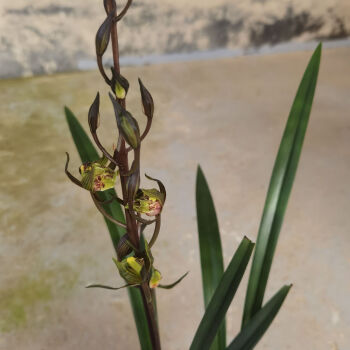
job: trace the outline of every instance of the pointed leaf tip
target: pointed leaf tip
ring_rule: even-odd
[[[207,181],[200,165],[198,163],[196,178],[196,200],[197,220],[201,267],[202,275],[202,284],[205,308],[207,307],[219,283],[224,272],[224,268],[221,241],[219,227],[214,204]],[[213,343],[213,349],[220,349],[225,348],[226,342],[226,329],[225,322],[224,320]]]
[[[244,311],[242,323],[242,329],[256,313],[260,310],[262,305],[273,258],[288,202],[295,176],[311,111],[319,70],[322,44],[319,44],[310,59],[299,86],[292,106],[290,112],[271,176],[269,187],[265,202],[263,214],[260,224],[257,241],[246,294]]]
[[[252,350],[259,341],[270,326],[280,309],[292,285],[286,285],[281,288],[254,316],[249,320],[245,326],[227,348],[226,350]]]
[[[207,307],[204,315],[197,330],[191,345],[190,350],[208,350],[210,347],[218,330],[224,319],[227,311],[232,301],[239,286],[252,252],[253,246],[249,239],[243,239],[240,244],[223,275]],[[222,348],[225,349],[226,345]]]

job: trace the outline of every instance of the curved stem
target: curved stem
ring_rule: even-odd
[[[111,30],[112,51],[113,55],[114,67],[115,71],[120,74],[119,53],[118,37],[117,28],[116,22],[112,27]],[[115,13],[117,17],[117,10],[116,1],[114,0],[108,0],[107,3],[108,13],[115,10]]]
[[[66,152],[67,159],[66,161],[65,168],[65,172],[69,179],[75,184],[80,187],[83,187],[80,181],[71,174],[68,170],[68,166],[70,159],[69,154],[70,153]]]
[[[143,219],[142,217],[136,215],[133,210],[129,210],[130,213],[133,218],[137,221],[143,224],[148,225],[152,224],[152,223],[156,222],[156,219],[150,220]]]
[[[130,170],[126,172],[121,173],[121,176],[129,176],[134,173],[134,172],[139,171],[140,165],[140,146],[134,150],[134,160],[133,162]],[[128,152],[128,149],[126,149],[126,152]]]
[[[127,226],[123,223],[115,219],[105,211],[101,205],[96,198],[94,193],[90,192],[91,194],[91,196],[97,208],[103,216],[107,218],[110,221],[123,228],[127,228]]]
[[[112,203],[113,201],[117,201],[119,204],[124,205],[124,201],[120,198],[117,196],[113,196],[111,199],[103,201],[104,200],[100,200],[96,195],[95,198],[99,203],[103,205]]]
[[[127,4],[125,6],[122,11],[121,11],[119,15],[117,15],[116,20],[117,22],[121,20],[124,17],[132,3],[132,0],[128,0]]]
[[[151,239],[149,243],[149,247],[151,248],[153,246],[157,239],[160,231],[161,221],[161,217],[159,213],[156,218],[156,222],[154,232]]]
[[[111,83],[111,81],[106,74],[104,69],[102,60],[102,56],[97,56],[97,64],[100,72],[103,77],[108,85],[112,84]]]
[[[96,132],[93,132],[92,135],[95,142],[97,146],[108,159],[109,160],[117,166],[118,166],[118,164],[111,154],[106,150],[100,142]]]

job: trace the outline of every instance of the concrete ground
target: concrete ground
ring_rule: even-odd
[[[80,164],[64,118],[63,105],[68,105],[87,128],[87,111],[98,89],[102,94],[100,138],[111,148],[116,130],[112,109],[102,80],[95,71],[0,82],[1,143],[0,204],[1,239],[0,253],[0,349],[33,350],[91,350],[138,349],[137,335],[125,291],[86,290],[84,286],[92,282],[121,285],[112,262],[113,251],[104,222],[92,204],[88,193],[72,185],[63,174],[66,150],[71,153],[71,169],[75,171]],[[187,350],[203,312],[194,194],[196,166],[200,163],[207,177],[218,212],[226,265],[244,234],[255,240],[274,159],[293,98],[311,52],[294,53],[126,68],[122,71],[132,84],[127,106],[143,126],[136,77],[141,77],[152,92],[156,105],[153,130],[143,144],[142,163],[144,171],[163,180],[168,192],[161,234],[154,251],[157,266],[164,276],[164,283],[172,281],[189,269],[190,275],[172,291],[158,291],[158,304],[163,348],[167,350]],[[275,321],[256,349],[290,349],[345,350],[350,348],[349,260],[350,144],[350,82],[349,47],[324,50],[315,101],[300,163],[273,265],[267,296],[271,296],[283,283],[295,284]],[[245,277],[227,315],[229,342],[239,330],[246,281]]]

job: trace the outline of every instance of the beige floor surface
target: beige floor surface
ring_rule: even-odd
[[[116,129],[106,89],[96,71],[0,82],[0,160],[2,167],[0,175],[0,349],[33,350],[88,350],[137,349],[137,338],[125,291],[115,292],[83,289],[90,282],[117,284],[123,282],[117,276],[111,259],[113,252],[103,220],[94,208],[87,193],[68,182],[63,172],[66,151],[71,152],[71,168],[77,169],[79,162],[64,119],[63,105],[68,105],[87,128],[86,115],[97,89],[102,93],[101,120],[101,137],[111,149]],[[165,284],[190,269],[190,275],[174,290],[157,292],[163,348],[167,350],[187,350],[203,311],[195,214],[194,189],[196,166],[200,163],[206,175],[214,197],[221,229],[226,264],[244,235],[255,238],[274,159],[293,98],[311,52],[285,54],[128,68],[122,70],[132,85],[127,105],[143,126],[136,77],[141,77],[152,92],[156,105],[153,130],[144,143],[142,153],[142,170],[163,180],[168,191],[161,235],[154,251],[157,266],[162,271]],[[298,172],[280,238],[268,288],[269,297],[283,284],[293,282],[293,288],[273,325],[256,349],[282,350],[289,349],[346,350],[350,348],[349,258],[350,148],[350,81],[349,48],[327,49],[323,55],[317,92]],[[239,329],[246,278],[228,313],[228,341]]]

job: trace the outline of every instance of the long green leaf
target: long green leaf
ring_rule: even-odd
[[[261,308],[245,326],[237,336],[231,343],[226,350],[252,350],[269,327],[272,322],[277,314],[287,295],[291,287],[292,286],[284,286]]]
[[[224,267],[221,242],[217,217],[213,201],[206,179],[200,166],[197,167],[196,189],[196,197],[197,219],[201,266],[202,274],[202,282],[205,308],[207,307],[224,272]],[[218,333],[212,344],[211,350],[224,350],[226,346],[226,330],[225,319],[221,325]]]
[[[66,119],[78,152],[83,163],[97,160],[99,156],[95,148],[74,114],[66,107],[65,108]],[[152,350],[152,345],[147,324],[147,320],[140,291],[136,288],[130,288],[128,292],[139,337],[141,348],[143,350]],[[105,221],[107,225],[114,248],[116,249],[120,238],[126,231],[105,218]],[[113,203],[103,205],[106,212],[118,220],[124,221],[124,216],[120,204],[115,201]],[[101,200],[106,200],[117,194],[113,190],[109,190],[98,194]]]
[[[321,54],[321,44],[319,44],[312,56],[302,79],[293,104],[290,113],[275,163],[271,178],[257,240],[256,248],[253,260],[245,302],[242,327],[258,312],[261,307],[275,250],[279,234],[282,224],[288,200],[297,168],[312,105],[319,69]]]
[[[201,321],[191,345],[190,350],[205,350],[209,349],[219,328],[219,327],[223,320],[240,283],[251,255],[254,245],[248,238],[244,237],[219,283],[209,304]]]

